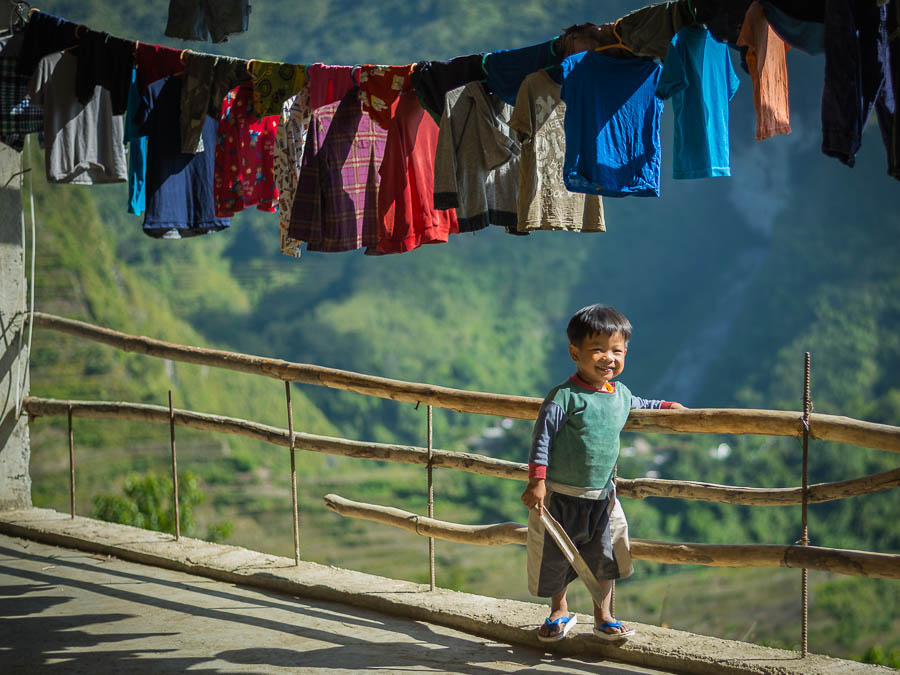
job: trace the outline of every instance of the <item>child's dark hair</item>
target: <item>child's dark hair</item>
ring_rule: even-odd
[[[616,333],[621,334],[627,343],[631,336],[632,328],[630,321],[623,315],[613,308],[600,304],[593,304],[580,309],[570,318],[566,333],[571,344],[578,345],[586,338],[595,334],[612,335]]]

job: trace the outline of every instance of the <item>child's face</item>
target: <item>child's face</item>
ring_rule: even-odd
[[[579,377],[587,383],[595,387],[601,387],[621,373],[624,368],[625,357],[627,352],[627,343],[621,333],[616,333],[611,335],[599,334],[594,334],[583,339],[579,345],[569,344],[569,354],[576,364]]]

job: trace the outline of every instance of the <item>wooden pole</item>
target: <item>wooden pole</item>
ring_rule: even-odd
[[[290,383],[291,382],[285,381],[285,391],[287,410],[291,476],[292,496],[292,505],[293,537],[295,565],[299,566],[300,560],[299,527],[299,517],[297,483],[297,479],[295,457],[295,443]]]
[[[173,488],[174,520],[176,541],[180,540],[180,523],[179,500],[176,451],[175,432],[175,422],[172,393],[171,388],[168,392],[169,410],[170,438]]]
[[[523,419],[535,419],[541,403],[540,398],[467,391],[421,383],[407,382],[318,366],[225,351],[188,346],[127,334],[86,323],[39,312],[34,312],[35,325],[106,344],[119,349],[167,359],[228,369],[279,379],[351,391],[372,396],[414,403],[420,402],[451,410]],[[682,410],[643,410],[631,412],[624,430],[646,433],[756,434],[800,437],[802,433],[801,415],[795,412],[781,411],[726,409],[686,409]],[[812,414],[809,421],[811,438],[846,443],[900,453],[900,428],[829,415]]]
[[[802,488],[757,488],[719,485],[710,483],[643,478],[639,479],[618,478],[616,484],[617,496],[629,498],[666,497],[753,506],[788,506],[801,504]],[[120,402],[69,401],[32,397],[27,397],[24,406],[30,416],[65,416],[71,404],[75,416],[90,418],[125,419],[154,423],[168,423],[169,415],[167,408],[155,405]],[[293,436],[304,450],[357,458],[427,466],[427,448],[355,441],[331,437],[295,432]],[[185,427],[241,436],[283,447],[290,447],[291,434],[286,430],[241,419],[175,409],[175,422]],[[432,466],[527,482],[527,465],[468,453],[433,449]],[[809,486],[809,503],[819,503],[883,491],[900,486],[900,468],[855,479]]]
[[[769,567],[808,568],[861,577],[900,579],[900,554],[887,554],[809,546],[757,545],[721,545],[663,542],[639,539],[630,539],[633,558],[669,564],[685,564],[724,567]],[[328,508],[341,515],[375,521],[425,536],[432,536],[444,540],[477,545],[526,544],[527,526],[511,522],[492,525],[466,525],[426,518],[400,509],[352,501],[330,493],[323,498]]]

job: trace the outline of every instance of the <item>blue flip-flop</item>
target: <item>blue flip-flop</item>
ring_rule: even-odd
[[[573,626],[577,624],[577,617],[574,613],[568,616],[563,616],[551,621],[549,617],[545,620],[544,625],[550,628],[559,628],[558,633],[546,636],[542,636],[538,631],[538,640],[548,642],[558,641],[564,639]]]
[[[635,635],[636,633],[635,629],[630,628],[621,632],[610,633],[606,632],[605,628],[623,629],[624,627],[621,621],[615,620],[610,622],[604,622],[598,625],[593,628],[593,634],[601,639],[608,641],[619,641]]]

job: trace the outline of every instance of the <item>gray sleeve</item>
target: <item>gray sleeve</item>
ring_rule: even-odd
[[[457,151],[459,143],[457,124],[463,116],[468,117],[468,112],[457,104],[461,95],[461,89],[453,90],[447,94],[440,124],[434,162],[434,205],[436,209],[445,209],[458,208],[459,204],[457,177]]]
[[[565,415],[563,409],[555,402],[545,400],[540,409],[533,429],[531,450],[529,456],[529,464],[535,464],[547,466],[549,462],[549,456],[552,444],[555,437],[565,421]]]
[[[633,395],[631,396],[631,409],[660,409],[663,402],[663,400],[658,400],[646,399]]]

